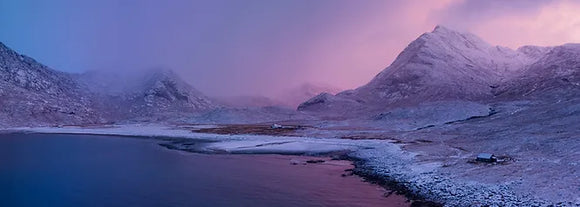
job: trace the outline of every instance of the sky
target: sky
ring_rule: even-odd
[[[368,82],[378,73],[389,65],[408,44],[423,33],[431,31],[438,24],[475,34],[492,44],[507,46],[514,49],[523,45],[555,45],[580,41],[580,1],[572,0],[317,0],[91,0],[0,0],[0,41],[19,52],[31,57],[57,70],[79,73],[91,70],[136,71],[160,67],[173,69],[185,80],[201,91],[211,96],[255,95],[276,96],[284,91],[306,83],[328,85],[343,89],[356,88]]]

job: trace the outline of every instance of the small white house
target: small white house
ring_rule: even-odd
[[[279,124],[272,124],[271,127],[273,129],[279,129],[283,128],[283,126]]]
[[[488,153],[482,153],[478,154],[478,155],[476,159],[476,161],[485,162],[495,162],[497,161],[496,157],[492,154]]]

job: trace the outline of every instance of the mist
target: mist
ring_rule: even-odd
[[[282,1],[256,0],[235,1],[141,0],[112,0],[90,1],[62,0],[15,0],[0,2],[0,40],[15,49],[57,70],[78,73],[94,70],[136,72],[153,68],[169,68],[197,89],[210,96],[259,95],[273,97],[307,83],[326,85],[341,89],[355,88],[364,84],[392,62],[398,53],[410,42],[424,32],[429,31],[439,23],[472,32],[493,43],[512,47],[536,43],[545,45],[579,41],[579,17],[572,8],[580,8],[577,3],[570,1],[497,1],[479,7],[481,1],[448,0],[442,1],[370,1],[326,0],[314,1],[304,0]],[[541,22],[554,22],[554,18],[566,20],[561,24],[544,24]],[[495,28],[506,32],[499,34]]]

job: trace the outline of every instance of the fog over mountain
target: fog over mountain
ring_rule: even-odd
[[[110,112],[112,117],[118,120],[135,118],[156,119],[168,119],[172,117],[190,116],[200,112],[210,110],[219,106],[203,94],[177,76],[173,71],[166,69],[153,69],[138,73],[110,73],[94,71],[82,74],[78,77],[79,82],[85,86],[97,99],[99,104],[97,107],[104,112]]]
[[[41,64],[31,58],[17,53],[0,42],[0,74],[2,78],[0,86],[1,125],[24,126],[33,125],[92,124],[112,122],[127,120],[164,120],[186,116],[212,109],[219,106],[181,79],[170,70],[159,69],[144,71],[137,73],[111,73],[96,71],[79,74],[72,74],[56,71]]]
[[[1,89],[4,121],[16,125],[23,125],[36,123],[53,124],[117,122],[127,120],[190,120],[202,121],[200,117],[214,117],[212,122],[220,122],[215,113],[220,113],[219,117],[244,116],[245,123],[253,119],[237,111],[216,109],[226,107],[240,108],[253,107],[280,106],[292,109],[302,101],[314,97],[298,106],[298,114],[306,112],[321,117],[333,117],[391,121],[407,117],[421,116],[424,121],[406,127],[420,127],[478,116],[483,116],[491,113],[489,104],[494,102],[527,99],[531,98],[552,100],[548,97],[576,97],[578,93],[578,55],[580,50],[577,43],[551,47],[525,46],[515,50],[499,46],[492,46],[473,34],[458,32],[439,25],[433,31],[420,36],[401,52],[395,61],[367,84],[352,90],[348,90],[332,95],[338,91],[332,87],[307,84],[284,92],[276,99],[254,97],[222,98],[209,98],[184,81],[176,73],[166,69],[152,69],[135,72],[114,72],[92,71],[81,74],[69,74],[55,71],[2,45],[2,66],[3,80]],[[409,107],[422,109],[409,114]],[[254,117],[258,122],[260,118],[270,116],[261,115]],[[293,116],[281,115],[280,119]],[[25,124],[26,119],[34,120]],[[210,112],[215,115],[202,115]],[[273,116],[267,120],[276,120]]]
[[[278,94],[271,97],[261,96],[254,96],[248,95],[244,96],[216,97],[214,98],[219,102],[229,106],[236,107],[250,107],[273,106],[280,106],[294,109],[300,104],[305,101],[322,92],[335,94],[341,90],[338,88],[324,84],[304,83],[296,87],[284,89]]]
[[[490,113],[488,104],[499,101],[554,97],[577,97],[579,84],[578,69],[578,55],[580,50],[577,43],[551,47],[525,46],[515,50],[499,46],[492,46],[473,34],[458,32],[439,25],[433,31],[420,36],[401,52],[395,61],[367,84],[352,90],[348,90],[332,95],[339,90],[332,87],[307,84],[288,90],[276,99],[255,97],[221,98],[209,98],[181,79],[177,74],[167,69],[152,69],[135,72],[114,72],[92,71],[81,74],[69,74],[55,71],[2,45],[2,72],[3,116],[13,124],[31,124],[17,121],[26,117],[15,114],[21,111],[33,120],[50,124],[84,123],[145,119],[150,120],[186,119],[223,107],[254,107],[279,106],[294,108],[302,101],[311,98],[298,106],[299,111],[321,115],[325,117],[365,117],[378,120],[392,120],[410,115],[399,114],[393,109],[423,106],[430,110],[446,112],[455,109],[458,113],[441,117],[430,112],[422,115],[446,122]],[[431,125],[426,123],[417,125]]]
[[[230,150],[246,153],[254,150],[259,153],[269,152],[294,153],[341,145],[357,150],[351,154],[365,159],[363,169],[388,181],[395,180],[406,189],[429,200],[437,201],[453,206],[487,205],[492,206],[517,206],[521,204],[543,206],[560,203],[571,206],[580,204],[578,189],[580,136],[580,44],[572,43],[555,46],[524,46],[515,50],[490,44],[473,34],[438,26],[431,31],[420,35],[405,48],[391,64],[364,85],[337,93],[333,87],[307,84],[281,94],[279,100],[253,96],[245,96],[226,99],[214,98],[216,94],[203,94],[170,69],[143,69],[136,72],[120,71],[94,71],[78,74],[58,72],[0,43],[0,127],[50,126],[36,130],[84,132],[93,129],[100,133],[117,130],[129,135],[147,128],[157,133],[184,133],[190,136],[207,135],[213,139],[232,139],[235,143],[217,142],[213,145],[220,153]],[[480,152],[490,152],[498,155],[495,163],[481,163],[473,159]],[[188,151],[196,145],[176,143],[171,146]],[[295,107],[291,107],[309,96],[314,96]],[[164,131],[159,126],[178,131]]]
[[[354,88],[367,83],[378,72],[392,62],[403,49],[422,32],[429,31],[438,23],[474,33],[491,43],[515,48],[529,44],[548,46],[580,41],[580,27],[579,2],[568,0],[516,0],[512,1],[448,0],[434,1],[412,0],[372,0],[362,3],[348,0],[290,1],[252,0],[245,2],[200,0],[196,1],[114,0],[84,1],[70,0],[6,0],[0,2],[0,40],[18,52],[32,57],[55,70],[78,73],[96,70],[125,71],[138,71],[156,67],[170,68],[184,80],[200,91],[212,96],[261,96],[275,98],[286,89],[298,87],[304,83],[324,83],[341,89]]]

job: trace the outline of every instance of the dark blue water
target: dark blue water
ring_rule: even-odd
[[[53,135],[14,134],[0,136],[0,206],[7,207],[32,206],[36,207],[49,206],[69,207],[88,206],[282,206],[372,206],[387,205],[392,202],[380,196],[380,191],[368,184],[341,177],[334,171],[289,165],[285,157],[207,155],[188,153],[170,150],[158,146],[156,140],[83,135]]]

